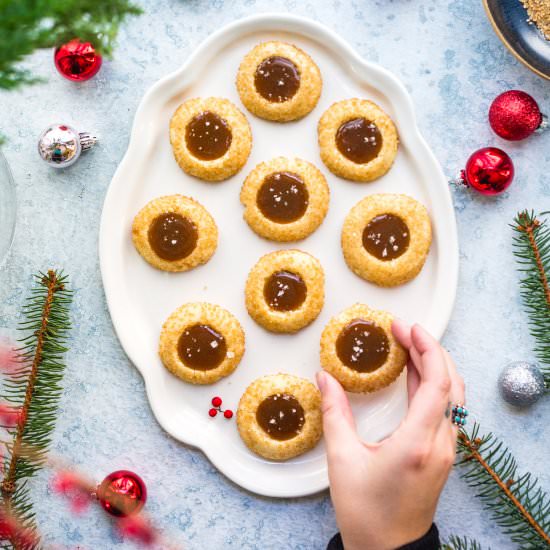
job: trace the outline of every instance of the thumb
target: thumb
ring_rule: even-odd
[[[348,399],[341,385],[327,372],[322,371],[317,373],[317,383],[322,396],[322,404],[323,426],[324,434],[329,462],[339,456],[350,457],[349,451],[359,443],[351,409]]]

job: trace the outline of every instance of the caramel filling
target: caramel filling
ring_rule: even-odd
[[[158,215],[151,223],[148,232],[148,240],[151,247],[155,254],[162,259],[168,261],[175,261],[180,260],[188,256],[196,247],[198,236],[197,228],[193,222],[187,218],[177,213],[170,212]]]
[[[410,240],[409,228],[401,218],[392,214],[383,214],[372,219],[364,229],[362,238],[363,246],[368,253],[383,261],[388,261],[397,258],[403,254],[408,248]]]
[[[264,216],[274,222],[284,224],[293,222],[302,217],[306,211],[309,203],[309,193],[303,181],[298,175],[288,172],[276,172],[266,176],[258,191],[256,200],[258,207]]]
[[[385,331],[370,321],[359,319],[352,321],[342,329],[336,341],[336,351],[339,358],[344,365],[359,372],[373,372],[384,364],[388,356],[390,349],[389,341]]]
[[[382,147],[382,136],[378,128],[374,123],[363,118],[356,118],[343,123],[338,129],[336,135],[336,145],[341,154],[350,160],[356,163],[361,164],[367,163],[377,157]]]
[[[178,353],[181,360],[187,367],[197,370],[210,370],[219,366],[226,357],[227,349],[225,338],[210,326],[202,324],[197,324],[188,327],[183,331],[178,341]]]
[[[278,440],[287,440],[297,436],[300,432],[305,422],[305,414],[303,409],[299,402],[294,396],[283,393],[279,393],[269,396],[261,402],[256,413],[256,419],[261,428],[272,438]]]
[[[298,275],[288,271],[282,271],[274,272],[266,281],[264,285],[264,297],[266,302],[270,308],[279,311],[290,311],[295,310],[300,307],[306,298],[307,292],[307,287],[303,279]]]
[[[188,149],[192,155],[201,160],[214,160],[223,156],[229,150],[232,140],[232,132],[227,122],[215,113],[209,111],[205,111],[197,115],[187,124],[186,131],[186,144]]]
[[[285,102],[293,97],[296,93],[300,85],[300,76],[297,68],[291,60],[280,56],[272,56],[262,61],[258,66],[255,72],[254,81],[257,92],[264,98],[270,102],[277,103]]]

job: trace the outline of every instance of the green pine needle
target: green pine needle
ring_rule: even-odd
[[[21,528],[35,530],[35,519],[27,483],[43,466],[56,422],[59,400],[63,390],[62,383],[65,368],[64,357],[70,324],[69,309],[73,293],[67,289],[67,277],[60,272],[50,271],[35,276],[35,285],[23,309],[23,319],[19,326],[23,334],[19,351],[20,366],[16,372],[9,376],[0,395],[0,402],[7,402],[23,411],[23,415],[17,426],[9,431],[12,440],[5,443],[3,478],[0,486],[1,508],[3,515],[15,518]],[[0,548],[19,548],[13,541],[1,541]]]
[[[550,267],[550,228],[545,220],[541,221],[540,217],[546,213],[537,216],[533,211],[529,212],[525,210],[517,215],[512,226],[515,232],[514,241],[514,251],[521,276],[520,284],[522,300],[529,319],[529,326],[536,343],[534,351],[536,356],[540,362],[547,389],[550,388],[550,291],[549,287]]]
[[[492,519],[500,526],[505,534],[523,550],[538,550],[550,548],[550,499],[540,487],[537,480],[529,472],[519,474],[516,461],[510,452],[493,434],[479,436],[479,425],[475,424],[470,434],[460,431],[458,443],[459,460],[458,465],[464,469],[462,475],[468,485],[474,489],[486,508],[490,510]]]
[[[110,56],[120,25],[127,16],[140,14],[141,10],[129,0],[0,0],[0,88],[11,89],[27,84],[31,84],[40,80],[17,65],[37,49],[56,47],[76,37],[84,41],[91,41],[103,55]]]
[[[465,537],[459,537],[455,535],[451,535],[448,541],[442,545],[442,550],[482,550],[481,546],[476,540]]]

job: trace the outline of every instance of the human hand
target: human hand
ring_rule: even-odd
[[[410,353],[407,368],[407,383],[409,407],[406,417],[394,433],[385,440],[373,444],[365,443],[358,437],[348,399],[340,384],[327,372],[318,373],[317,380],[322,396],[324,437],[326,441],[331,495],[345,550],[392,550],[422,537],[431,526],[439,496],[454,462],[458,428],[451,423],[450,412],[451,404],[464,403],[464,384],[449,355],[419,324],[411,328],[400,321],[394,321],[392,328],[395,338]]]

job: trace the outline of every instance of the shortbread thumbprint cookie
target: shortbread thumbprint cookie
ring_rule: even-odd
[[[282,250],[269,253],[261,258],[249,273],[245,289],[245,301],[248,312],[255,321],[269,331],[283,333],[293,333],[305,327],[318,317],[324,303],[324,271],[319,261],[309,254],[298,250]]]
[[[286,460],[302,454],[316,446],[322,434],[321,396],[319,390],[308,380],[287,374],[277,374],[262,377],[256,380],[246,389],[239,402],[237,413],[237,427],[242,440],[251,451],[265,458],[273,460]]]
[[[139,213],[134,218],[132,229],[132,236],[135,247],[144,259],[153,266],[161,270],[175,272],[186,271],[207,262],[215,252],[217,246],[218,232],[215,221],[205,208],[194,199],[180,195],[171,195],[154,199],[145,205]]]
[[[159,354],[164,366],[176,376],[187,382],[195,384],[211,384],[232,373],[241,361],[245,348],[245,336],[239,321],[228,311],[217,305],[208,303],[187,303],[175,310],[164,323],[160,337]]]
[[[178,107],[170,121],[170,140],[176,161],[184,172],[207,181],[218,181],[226,179],[237,173],[246,163],[252,147],[252,136],[249,124],[243,113],[233,103],[223,98],[210,97],[189,99]]]
[[[335,103],[325,111],[318,124],[318,137],[321,158],[330,171],[336,175],[353,181],[366,182],[379,178],[390,169],[397,153],[398,137],[396,128],[390,117],[374,102],[362,99],[349,99]]]
[[[313,164],[297,158],[293,159],[278,157],[269,161],[258,164],[247,177],[241,190],[240,199],[245,208],[244,218],[252,230],[262,237],[270,240],[282,242],[301,240],[305,238],[317,229],[324,219],[328,209],[330,193],[325,177]]]
[[[397,194],[373,194],[364,198],[352,208],[344,221],[341,242],[345,260],[350,269],[359,276],[380,286],[395,286],[408,282],[419,274],[425,262],[431,244],[432,234],[430,219],[426,209],[422,204],[409,196]]]
[[[406,364],[408,354],[396,341],[391,331],[392,315],[383,311],[374,310],[364,304],[356,304],[331,319],[322,333],[320,345],[320,360],[322,368],[335,377],[347,391],[359,393],[373,392],[387,386],[398,378]]]
[[[260,118],[281,122],[292,121],[303,117],[313,110],[319,99],[322,88],[322,79],[319,69],[312,59],[305,52],[293,45],[283,42],[271,41],[262,43],[253,48],[244,58],[239,68],[236,81],[237,89],[242,102],[249,111]]]

